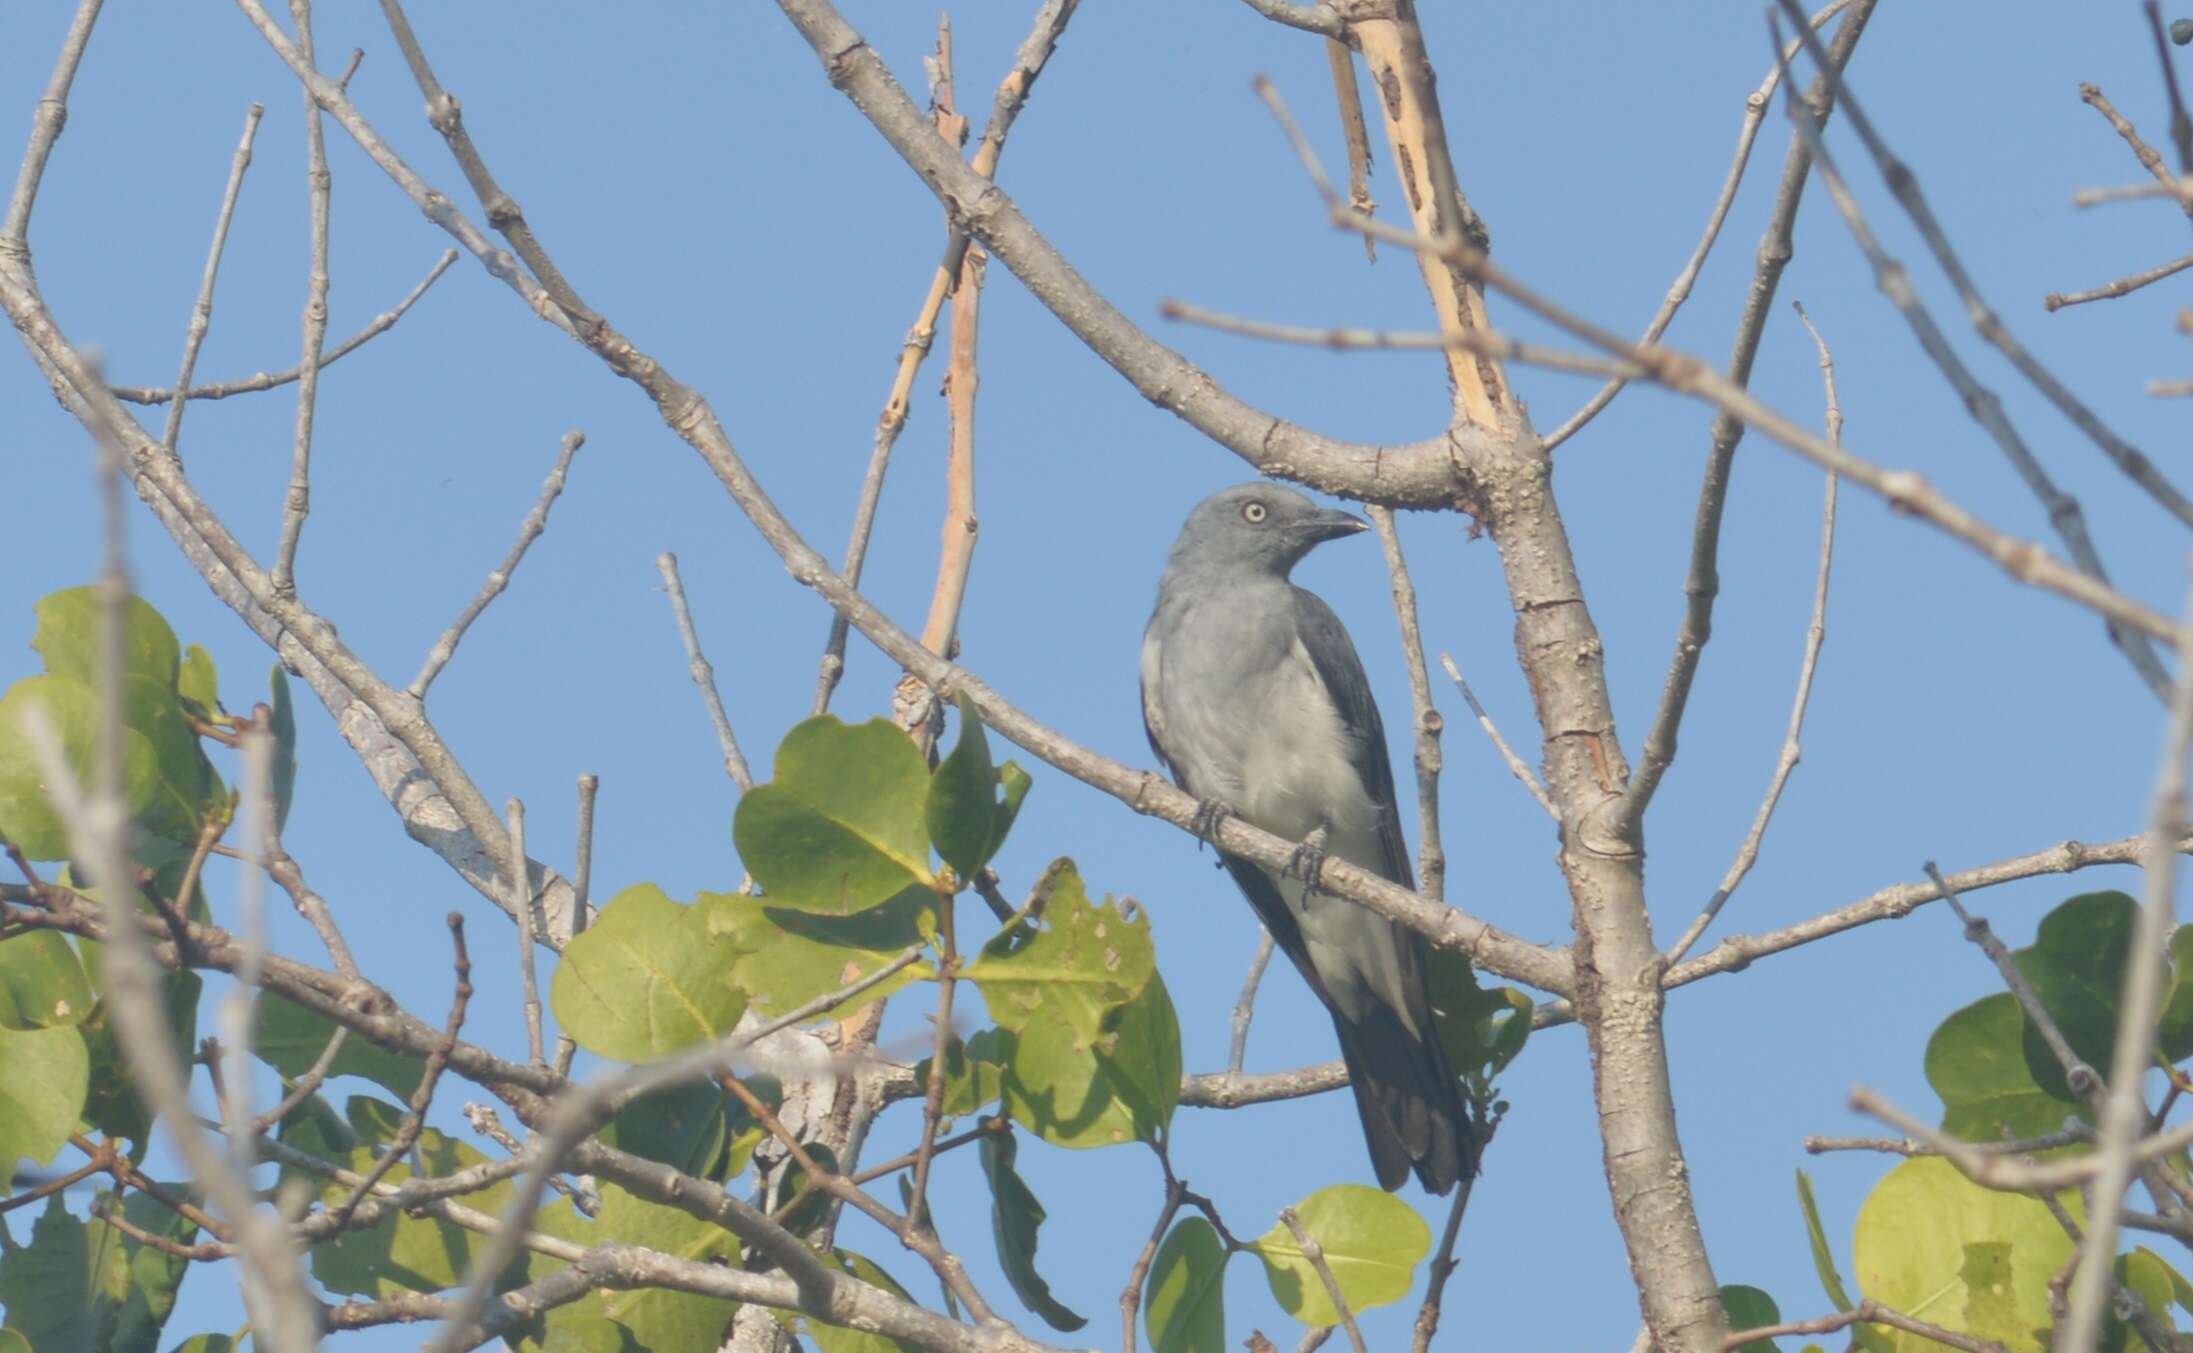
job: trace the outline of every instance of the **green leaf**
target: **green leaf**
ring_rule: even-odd
[[[292,804],[297,768],[297,731],[293,704],[287,675],[283,667],[278,663],[270,669],[270,728],[275,742],[270,781],[277,834],[284,828]]]
[[[658,1353],[714,1353],[738,1306],[733,1301],[656,1287],[614,1291],[598,1290],[580,1300],[552,1310],[516,1338],[519,1348],[557,1353],[625,1348]],[[698,1263],[737,1266],[741,1254],[736,1240],[721,1229],[678,1210],[649,1203],[604,1180],[599,1186],[603,1205],[599,1217],[586,1220],[566,1198],[539,1210],[535,1230],[589,1248],[607,1243],[637,1246]],[[533,1283],[566,1266],[561,1260],[531,1252],[523,1258],[525,1281]]]
[[[1720,1288],[1720,1298],[1731,1333],[1778,1324],[1782,1318],[1778,1307],[1770,1295],[1761,1289],[1746,1285],[1727,1285]],[[1735,1347],[1734,1353],[1777,1353],[1777,1346],[1770,1337],[1747,1341]]]
[[[236,1345],[231,1335],[219,1333],[202,1333],[192,1337],[175,1347],[169,1353],[235,1353]],[[0,1353],[6,1353],[5,1349],[0,1349]]]
[[[1898,1311],[1958,1332],[2001,1342],[2015,1353],[2044,1353],[2049,1344],[2048,1280],[2072,1254],[2072,1244],[2043,1203],[2030,1197],[1989,1191],[1969,1182],[1941,1157],[1906,1160],[1880,1181],[1859,1211],[1853,1248],[1856,1277],[1864,1294]],[[1879,1330],[1889,1348],[1905,1353],[1935,1349],[1928,1339],[1884,1328]],[[2078,1214],[2075,1193],[2063,1199]]]
[[[1064,1028],[1079,1045],[1086,1046],[1101,1033],[1110,1013],[1136,996],[1156,970],[1146,914],[1130,920],[1110,901],[1092,905],[1071,859],[1055,861],[1037,887],[1042,902],[1036,912],[1018,918],[988,943],[963,975],[979,985],[990,1013],[1000,1026],[1020,1033],[1038,1027]]]
[[[180,1287],[192,1263],[134,1239],[104,1220],[94,1218],[86,1226],[94,1288],[94,1315],[103,1330],[99,1353],[157,1353],[160,1333],[173,1310]],[[119,1207],[124,1220],[137,1229],[183,1245],[195,1241],[199,1227],[148,1194],[133,1191]],[[105,1211],[118,1206],[112,1194],[101,1194],[98,1205]],[[179,1196],[188,1194],[187,1185],[169,1184],[166,1191]]]
[[[1158,1249],[1149,1272],[1145,1299],[1145,1326],[1153,1353],[1224,1353],[1226,1346],[1224,1316],[1224,1271],[1229,1256],[1212,1225],[1201,1216],[1190,1216],[1175,1224]]]
[[[0,1327],[0,1353],[35,1353],[30,1341],[20,1331],[10,1328]]]
[[[83,1111],[84,1121],[111,1137],[128,1139],[133,1143],[132,1160],[141,1162],[149,1145],[151,1115],[139,1096],[111,1024],[110,1012],[101,1001],[79,1029],[86,1045],[89,1065],[89,1091]],[[195,971],[164,972],[159,978],[177,1056],[187,1063],[195,1051],[198,1006],[204,983]],[[98,987],[101,945],[91,940],[79,942],[84,966],[92,986]]]
[[[74,949],[60,933],[40,930],[0,941],[0,1028],[20,1030],[80,1024],[89,1017],[96,999]]]
[[[52,1163],[83,1114],[89,1083],[89,1057],[84,1039],[75,1027],[25,1030],[0,1030],[0,1192],[19,1161],[28,1158],[43,1165]]]
[[[2049,1090],[2035,1077],[2024,1047],[2025,1021],[2015,997],[2006,992],[1984,998],[1952,1014],[1932,1033],[1925,1054],[1926,1077],[1944,1103],[1942,1130],[1964,1141],[1999,1141],[2005,1131],[2019,1137],[2044,1135],[2059,1130],[2067,1117],[2080,1115],[2083,1107]]]
[[[734,841],[742,862],[775,903],[838,915],[856,912],[886,901],[911,885],[933,885],[923,814],[929,778],[924,758],[902,731],[885,718],[850,727],[828,715],[795,725],[778,748],[773,780],[743,795],[734,817]]]
[[[961,734],[952,751],[937,766],[931,778],[924,806],[928,837],[963,887],[991,857],[999,811],[999,776],[993,764],[980,717],[969,697],[963,692],[957,698]]]
[[[880,906],[848,916],[821,915],[768,905],[773,900],[733,894],[700,894],[697,903],[706,913],[709,934],[726,939],[738,952],[729,976],[762,1014],[779,1015],[869,975],[934,934],[936,895],[931,890],[914,886]],[[934,971],[929,962],[918,961],[818,1016],[817,1020],[841,1020]]]
[[[941,1111],[944,1116],[957,1117],[972,1113],[997,1100],[1003,1092],[1004,1062],[1008,1050],[998,1045],[998,1030],[982,1030],[964,1042],[955,1036],[948,1040],[945,1056],[945,1087]],[[934,1056],[917,1063],[914,1073],[915,1084],[926,1087]]]
[[[915,1353],[915,1347],[881,1334],[834,1325],[809,1316],[805,1322],[807,1334],[824,1353]],[[911,1299],[900,1284],[876,1263],[863,1255],[840,1249],[832,1249],[831,1258],[844,1272],[902,1298]]]
[[[2193,925],[2179,926],[2170,939],[2169,950],[2172,967],[2172,981],[2158,1022],[2158,1046],[2163,1056],[2174,1063],[2193,1057]]]
[[[341,1162],[349,1159],[357,1143],[356,1134],[345,1119],[318,1093],[310,1094],[280,1120],[276,1128],[276,1139],[284,1144],[324,1160]],[[279,1184],[288,1187],[293,1179],[309,1185],[307,1193],[315,1193],[325,1188],[324,1177],[286,1164],[280,1167]]]
[[[33,860],[62,860],[69,857],[66,831],[54,806],[23,721],[28,710],[40,709],[60,740],[63,760],[80,786],[90,785],[94,776],[100,701],[95,688],[73,677],[48,675],[27,678],[16,683],[0,700],[0,833]],[[123,730],[123,795],[133,818],[143,813],[159,787],[159,764],[152,743],[133,729]]]
[[[1838,1269],[1821,1221],[1809,1176],[1801,1169],[1796,1174],[1798,1192],[1814,1264],[1824,1291],[1838,1312],[1850,1310],[1853,1305]],[[1893,1353],[1891,1346],[1874,1326],[1867,1323],[1851,1326],[1852,1346],[1862,1353]]]
[[[1530,1032],[1532,1003],[1527,995],[1513,988],[1482,988],[1466,955],[1452,950],[1432,948],[1428,955],[1428,980],[1437,1032],[1454,1072],[1484,1085],[1499,1074],[1521,1049]]]
[[[149,676],[130,674],[123,684],[123,722],[150,745],[154,760],[150,795],[139,812],[139,825],[150,835],[180,846],[194,845],[201,827],[213,811],[226,811],[226,802],[216,805],[210,801],[217,780],[172,684],[164,685]]]
[[[84,586],[51,593],[36,604],[37,627],[31,646],[42,655],[47,673],[68,676],[95,687],[99,678],[100,620],[97,587]],[[141,598],[132,595],[127,602],[124,624],[123,671],[147,675],[173,689],[178,681],[182,653],[175,635],[159,612]]]
[[[2034,945],[2013,956],[2074,1051],[2090,1065],[2103,1070],[2110,1066],[2117,1022],[2118,995],[2131,949],[2138,906],[2127,894],[2112,891],[2077,895],[2054,908],[2041,920]],[[2062,1067],[2037,1028],[2029,1023],[2024,1035],[2024,1054],[2037,1085],[2060,1098],[2072,1098]]]
[[[1161,978],[1153,973],[1139,996],[1111,1014],[1099,1035],[1084,1046],[1064,1022],[1036,1022],[1019,1034],[999,1029],[990,1048],[1006,1063],[1005,1096],[1010,1115],[1048,1142],[1071,1148],[1101,1147],[1137,1140],[1155,1143],[1162,1138],[1177,1104],[1182,1067],[1177,1018]]]
[[[380,1299],[402,1290],[433,1292],[462,1282],[491,1245],[491,1238],[434,1218],[398,1214],[384,1216],[371,1227],[350,1230],[311,1249],[312,1273],[330,1292]],[[344,1164],[361,1174],[370,1171],[379,1153],[394,1136],[405,1112],[400,1108],[365,1096],[356,1096],[344,1106],[356,1142]],[[487,1157],[472,1147],[430,1128],[423,1130],[413,1153],[430,1176],[441,1177],[485,1163]],[[457,1201],[480,1212],[501,1216],[514,1195],[514,1183],[508,1179],[458,1196]],[[333,1206],[349,1196],[350,1186],[322,1180],[321,1200]],[[391,1167],[383,1180],[398,1186],[413,1175],[409,1157]]]
[[[209,653],[200,645],[192,644],[185,650],[176,685],[187,712],[202,720],[210,720],[218,716],[223,709],[218,696],[218,680],[215,665]]]
[[[985,1135],[977,1144],[982,1164],[990,1183],[993,1198],[992,1221],[1000,1265],[1015,1293],[1029,1309],[1058,1331],[1071,1332],[1086,1324],[1086,1319],[1055,1300],[1047,1283],[1035,1270],[1037,1235],[1047,1213],[1015,1169],[1018,1141],[1010,1132]]]
[[[2177,1287],[2186,1281],[2167,1261],[2147,1247],[2136,1247],[2133,1251],[2118,1256],[2115,1264],[2118,1280],[2140,1298],[2166,1330],[2176,1331],[2171,1309]],[[2144,1349],[2144,1345],[2128,1324],[2111,1319],[2111,1338],[2105,1338],[2105,1345],[2113,1343],[2122,1350]]]
[[[706,1177],[723,1153],[728,1132],[726,1110],[729,1094],[709,1080],[697,1080],[652,1091],[631,1101],[595,1135],[605,1144],[691,1175]]]
[[[1032,778],[1016,762],[1008,761],[997,770],[1002,796],[995,814],[988,853],[993,859],[1005,842],[1016,820],[1023,801],[1032,785]]]
[[[551,980],[551,999],[557,1023],[581,1046],[598,1055],[626,1062],[650,1062],[731,1031],[746,1007],[746,998],[730,977],[738,946],[728,937],[713,932],[707,907],[678,905],[651,883],[626,888],[609,902],[591,925],[568,944]]]
[[[1401,1299],[1413,1286],[1415,1268],[1431,1248],[1430,1228],[1414,1210],[1394,1196],[1363,1185],[1343,1184],[1319,1190],[1294,1208],[1304,1228],[1317,1243],[1350,1311],[1356,1314]],[[1247,1247],[1263,1260],[1274,1297],[1287,1312],[1311,1326],[1333,1326],[1341,1322],[1322,1281],[1283,1221]]]
[[[97,1349],[99,1321],[92,1303],[94,1273],[88,1227],[65,1209],[58,1194],[50,1196],[34,1222],[30,1243],[0,1254],[0,1306],[6,1309],[6,1327],[28,1340],[34,1349],[74,1353]]]
[[[258,1002],[253,1052],[294,1084],[316,1063],[336,1027],[328,1018],[273,993],[264,993]],[[382,1049],[354,1031],[345,1041],[331,1065],[329,1076],[357,1076],[371,1081],[407,1101],[417,1089],[426,1069],[424,1059]]]

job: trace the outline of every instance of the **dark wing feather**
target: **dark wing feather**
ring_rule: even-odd
[[[1292,589],[1298,629],[1310,657],[1347,726],[1364,732],[1355,752],[1355,767],[1379,811],[1378,830],[1384,858],[1381,874],[1405,888],[1414,889],[1413,871],[1402,830],[1384,730],[1362,663],[1345,628],[1329,606],[1316,595],[1298,587]]]

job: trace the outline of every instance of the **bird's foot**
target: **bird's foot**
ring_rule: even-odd
[[[1233,812],[1226,803],[1215,798],[1201,799],[1189,825],[1192,833],[1201,844],[1208,844],[1216,848],[1215,835],[1220,823]]]
[[[1325,843],[1328,836],[1327,828],[1321,825],[1300,843],[1290,857],[1282,873],[1303,882],[1306,892],[1313,894],[1322,891],[1321,874],[1328,855]]]

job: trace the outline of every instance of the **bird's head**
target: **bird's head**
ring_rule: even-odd
[[[1271,483],[1255,482],[1228,488],[1204,500],[1190,513],[1170,556],[1174,565],[1268,573],[1283,579],[1316,544],[1365,530],[1368,523],[1346,512],[1321,508],[1300,492]]]

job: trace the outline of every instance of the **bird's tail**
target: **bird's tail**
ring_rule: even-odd
[[[1461,1097],[1458,1079],[1450,1068],[1435,1032],[1427,1029],[1424,1039],[1411,1034],[1389,1008],[1377,1007],[1363,1021],[1352,1021],[1334,1011],[1336,1027],[1377,1178],[1385,1190],[1397,1189],[1413,1170],[1427,1191],[1446,1194],[1459,1180],[1477,1173],[1477,1143]]]

